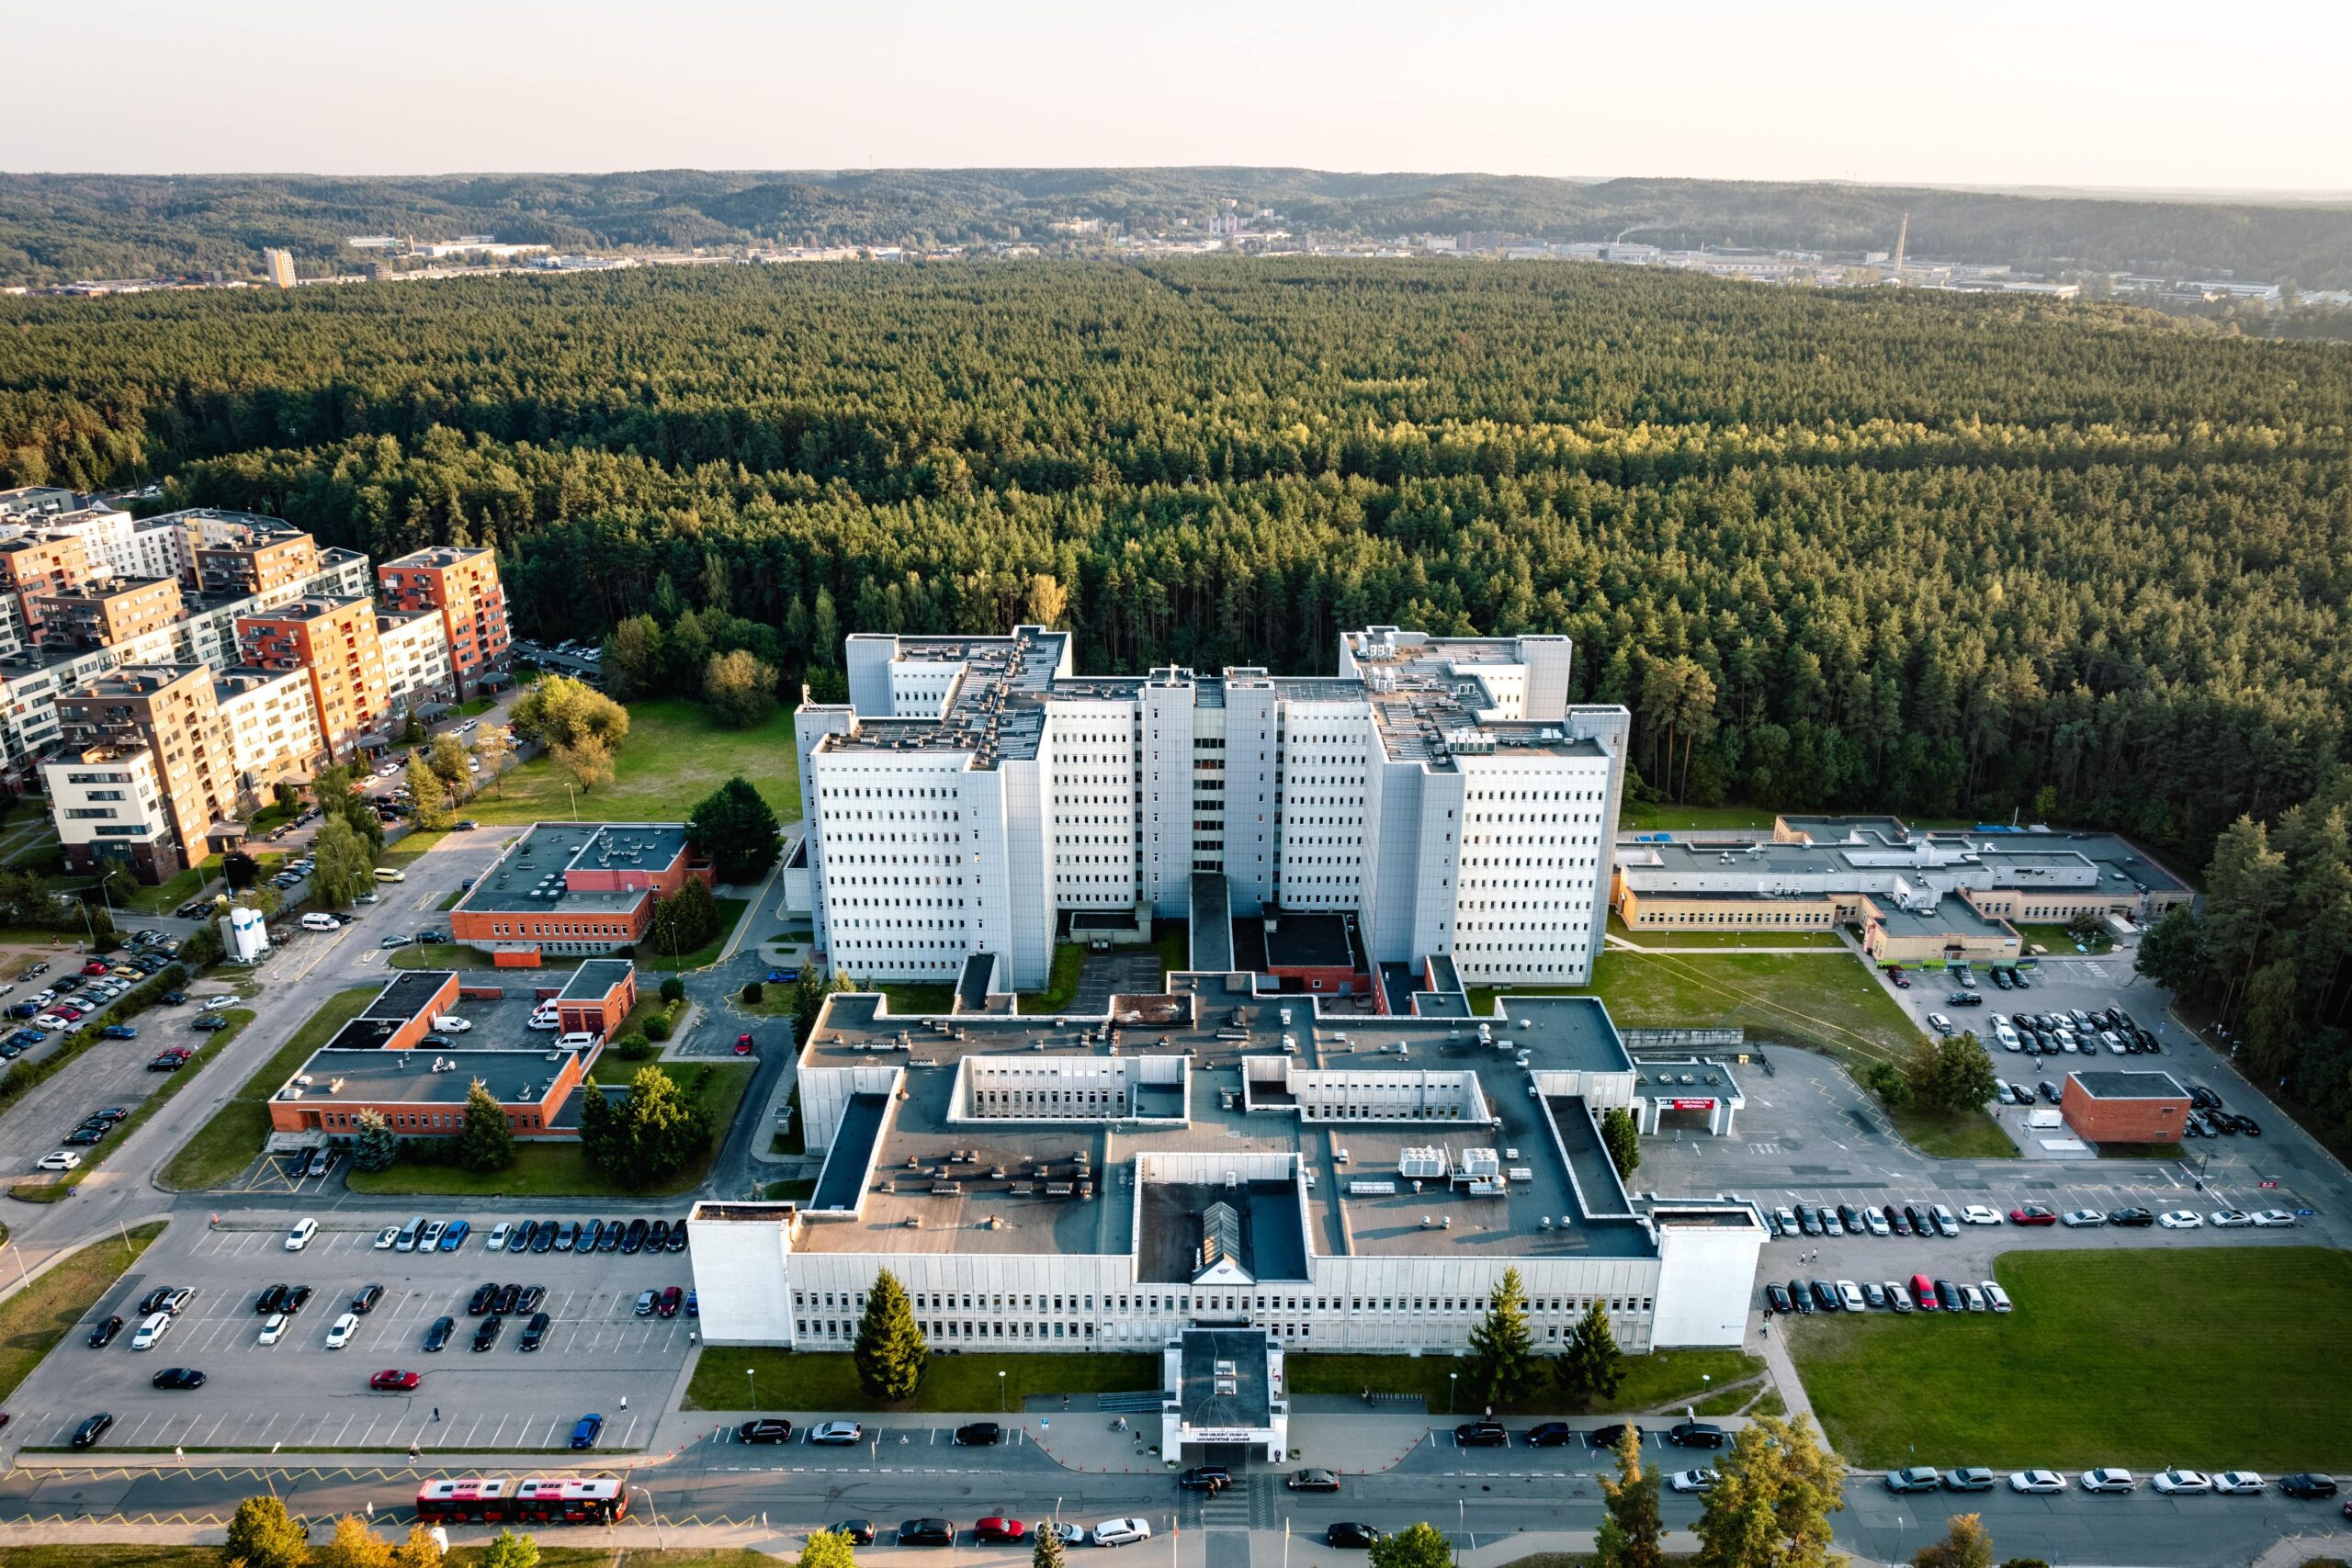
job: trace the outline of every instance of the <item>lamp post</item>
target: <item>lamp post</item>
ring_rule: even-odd
[[[1006,1402],[1005,1370],[1000,1369],[997,1373],[1000,1392],[1000,1413],[1005,1413],[1007,1409]]]
[[[566,787],[571,818],[576,821],[578,818],[574,785],[567,781]]]
[[[756,1396],[756,1368],[747,1366],[746,1373],[750,1388],[750,1407],[755,1415],[758,1407]]]
[[[1455,1414],[1455,1400],[1458,1384],[1458,1372],[1449,1371],[1449,1416]]]

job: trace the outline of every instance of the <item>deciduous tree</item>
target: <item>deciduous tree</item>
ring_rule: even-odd
[[[1642,1466],[1638,1429],[1629,1422],[1621,1430],[1616,1475],[1600,1477],[1606,1511],[1596,1540],[1595,1555],[1598,1568],[1662,1568],[1666,1561],[1659,1495],[1660,1475]]]
[[[306,1529],[291,1517],[281,1501],[273,1495],[245,1498],[238,1506],[227,1529],[222,1551],[224,1562],[234,1568],[304,1568],[310,1548]]]
[[[311,1568],[393,1568],[393,1549],[369,1528],[368,1523],[356,1515],[347,1515],[337,1520],[332,1539],[318,1550],[312,1559]]]
[[[1945,1538],[1920,1549],[1912,1559],[1913,1568],[1993,1568],[1994,1550],[1990,1536],[1984,1529],[1980,1515],[1973,1513],[1952,1516]]]
[[[373,885],[374,855],[368,843],[338,815],[323,820],[314,837],[311,852],[315,863],[311,874],[311,893],[317,902],[334,908],[347,906]]]
[[[447,829],[452,819],[445,782],[422,751],[411,752],[405,767],[405,782],[411,793],[412,822],[416,830],[439,831]]]
[[[1716,1462],[1717,1482],[1706,1494],[1702,1514],[1694,1528],[1701,1542],[1694,1568],[1842,1568],[1848,1558],[1832,1549],[1831,1515],[1843,1508],[1843,1461],[1821,1445],[1809,1421],[1760,1416],[1736,1435],[1725,1457]]]
[[[702,686],[703,699],[727,725],[741,728],[763,722],[775,710],[776,670],[745,650],[712,654],[705,666]]]
[[[1446,1536],[1427,1521],[1420,1521],[1382,1538],[1369,1549],[1370,1568],[1452,1568],[1453,1548]]]

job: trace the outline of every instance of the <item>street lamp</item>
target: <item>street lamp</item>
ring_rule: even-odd
[[[1458,1382],[1458,1371],[1449,1371],[1449,1416],[1455,1414],[1455,1397]]]
[[[1000,1413],[1005,1413],[1008,1408],[1006,1404],[1005,1371],[1001,1368],[997,1372],[1000,1393]]]
[[[756,1396],[756,1368],[747,1367],[746,1373],[750,1387],[750,1407],[755,1415],[758,1407]]]

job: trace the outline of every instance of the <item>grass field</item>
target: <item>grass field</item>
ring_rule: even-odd
[[[164,1166],[158,1178],[164,1186],[184,1190],[219,1186],[236,1178],[260,1155],[268,1134],[267,1100],[307,1058],[363,1010],[382,988],[378,984],[338,991],[320,1008],[270,1059],[254,1071],[236,1094],[219,1110]]]
[[[800,817],[794,722],[789,709],[781,709],[764,725],[743,730],[727,729],[696,704],[666,698],[630,705],[630,732],[615,758],[615,779],[576,800],[582,819],[677,821],[727,779],[739,773],[759,790],[782,823]],[[575,807],[566,790],[567,778],[545,754],[514,768],[466,805],[463,815],[485,823],[511,824],[570,818]]]
[[[111,1236],[91,1243],[62,1259],[0,1306],[0,1400],[6,1399],[128,1269],[165,1227],[162,1221],[130,1229],[126,1237]]]
[[[859,1385],[850,1355],[708,1346],[702,1348],[684,1399],[684,1409],[768,1410],[989,1412],[1000,1409],[999,1371],[1003,1371],[1002,1404],[1016,1413],[1027,1394],[1133,1393],[1159,1387],[1160,1358],[1156,1354],[933,1354],[914,1399],[898,1406],[876,1403]]]
[[[1420,1396],[1431,1415],[1478,1413],[1468,1392],[1451,1389],[1448,1374],[1466,1371],[1467,1359],[1437,1354],[1420,1357],[1300,1352],[1285,1358],[1288,1384],[1294,1393],[1347,1396],[1370,1387],[1375,1393]],[[1625,1379],[1607,1408],[1612,1411],[1637,1411],[1704,1394],[1710,1377],[1716,1385],[1758,1374],[1764,1369],[1761,1359],[1732,1348],[1666,1351],[1625,1358]],[[1553,1414],[1562,1409],[1563,1402],[1547,1382],[1527,1391],[1523,1398],[1498,1403],[1497,1410],[1510,1414]]]
[[[666,1064],[662,1069],[686,1086],[690,1095],[707,1111],[714,1132],[707,1154],[665,1183],[650,1187],[616,1182],[588,1166],[577,1143],[518,1145],[514,1162],[506,1168],[485,1173],[471,1172],[455,1165],[396,1164],[389,1170],[374,1173],[347,1169],[346,1183],[352,1191],[377,1194],[522,1197],[526,1196],[670,1197],[699,1186],[724,1140],[755,1070],[752,1064]]]
[[[2076,952],[2078,942],[2063,925],[2037,924],[2021,924],[2017,928],[2025,942],[2042,946],[2053,954],[2071,954]],[[2113,937],[2103,930],[2081,945],[2093,954],[2106,953],[2113,949]]]
[[[2317,1248],[2217,1246],[2131,1250],[2011,1252],[1996,1258],[1996,1276],[2018,1303],[2015,1314],[1830,1314],[1797,1320],[1790,1345],[1829,1438],[1850,1462],[1875,1467],[1917,1462],[2063,1468],[2095,1465],[2335,1471],[2352,1468],[2352,1433],[2342,1416],[2352,1396],[2352,1255]]]

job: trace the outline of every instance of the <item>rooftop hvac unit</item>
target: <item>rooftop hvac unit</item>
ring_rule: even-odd
[[[1535,1177],[1532,1167],[1521,1166],[1509,1167],[1507,1172],[1508,1178],[1511,1180],[1522,1182],[1532,1182]]]
[[[1349,1192],[1355,1196],[1373,1196],[1394,1195],[1398,1189],[1395,1181],[1355,1179],[1349,1182]]]
[[[1493,1180],[1499,1175],[1500,1164],[1497,1150],[1491,1147],[1476,1147],[1464,1151],[1461,1160],[1461,1168],[1464,1176],[1474,1180]]]
[[[1399,1174],[1409,1179],[1440,1179],[1448,1174],[1450,1164],[1447,1152],[1440,1146],[1407,1146],[1400,1151]]]

